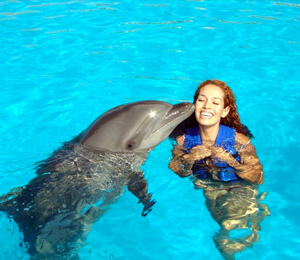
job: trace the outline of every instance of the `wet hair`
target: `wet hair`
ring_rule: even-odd
[[[198,87],[194,95],[194,101],[193,103],[195,104],[198,98],[201,88],[209,84],[211,84],[221,88],[223,90],[224,94],[224,107],[225,109],[228,105],[230,108],[230,110],[228,114],[225,118],[221,118],[221,124],[228,126],[235,129],[236,131],[245,135],[250,138],[254,137],[250,131],[247,126],[243,125],[240,120],[237,109],[236,100],[234,95],[231,89],[222,81],[213,79],[214,80],[207,80],[201,83]],[[197,119],[196,121],[195,113],[194,113],[187,119],[186,124],[187,127],[196,126],[198,125]]]

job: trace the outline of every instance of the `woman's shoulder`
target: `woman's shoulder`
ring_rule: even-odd
[[[237,132],[236,133],[236,138],[235,136],[236,143],[243,145],[250,143],[250,138],[249,138],[245,135],[241,133]]]

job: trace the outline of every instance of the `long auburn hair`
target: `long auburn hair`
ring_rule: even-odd
[[[219,87],[223,90],[224,94],[224,107],[225,109],[228,105],[230,108],[230,110],[228,114],[225,118],[221,118],[221,124],[228,126],[235,129],[236,131],[245,135],[252,139],[253,135],[250,131],[247,126],[243,125],[240,120],[237,109],[236,100],[234,95],[232,91],[224,82],[219,80],[214,79],[212,80],[207,80],[201,83],[198,87],[194,95],[194,101],[193,103],[195,104],[198,98],[201,88],[209,84],[212,84]],[[198,121],[197,123],[195,116],[195,113],[190,116],[190,117],[187,121],[187,125],[190,126],[194,126],[198,125]]]

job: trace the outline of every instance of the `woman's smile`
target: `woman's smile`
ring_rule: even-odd
[[[229,112],[229,108],[224,108],[224,93],[221,88],[213,84],[209,84],[201,88],[197,101],[195,103],[195,113],[196,119],[200,125],[205,126],[218,126],[221,120],[221,118],[226,116]]]
[[[210,112],[200,112],[200,116],[203,118],[209,118],[213,117],[213,114]]]

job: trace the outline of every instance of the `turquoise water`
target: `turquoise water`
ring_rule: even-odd
[[[272,213],[261,224],[260,240],[252,248],[236,255],[236,259],[300,259],[300,221],[298,216],[300,208],[299,126],[300,74],[300,1],[294,1],[163,1],[145,0],[112,2],[108,1],[1,1],[0,6],[0,77],[1,87],[0,120],[0,195],[15,187],[24,185],[35,176],[34,164],[50,155],[62,142],[70,139],[84,129],[101,113],[119,104],[133,101],[155,99],[174,103],[191,100],[197,85],[205,79],[216,78],[227,82],[236,95],[239,110],[243,123],[247,125],[255,135],[253,142],[264,168],[265,182],[258,190],[269,192],[264,202]],[[151,213],[145,218],[140,216],[142,208],[134,196],[127,191],[95,225],[88,237],[87,244],[79,253],[82,259],[223,259],[211,239],[219,228],[205,206],[202,191],[194,189],[190,180],[178,177],[167,168],[171,155],[171,144],[166,140],[151,152],[143,168],[153,196],[157,201]],[[24,246],[20,245],[22,234],[11,220],[1,212],[0,259],[29,259]]]

